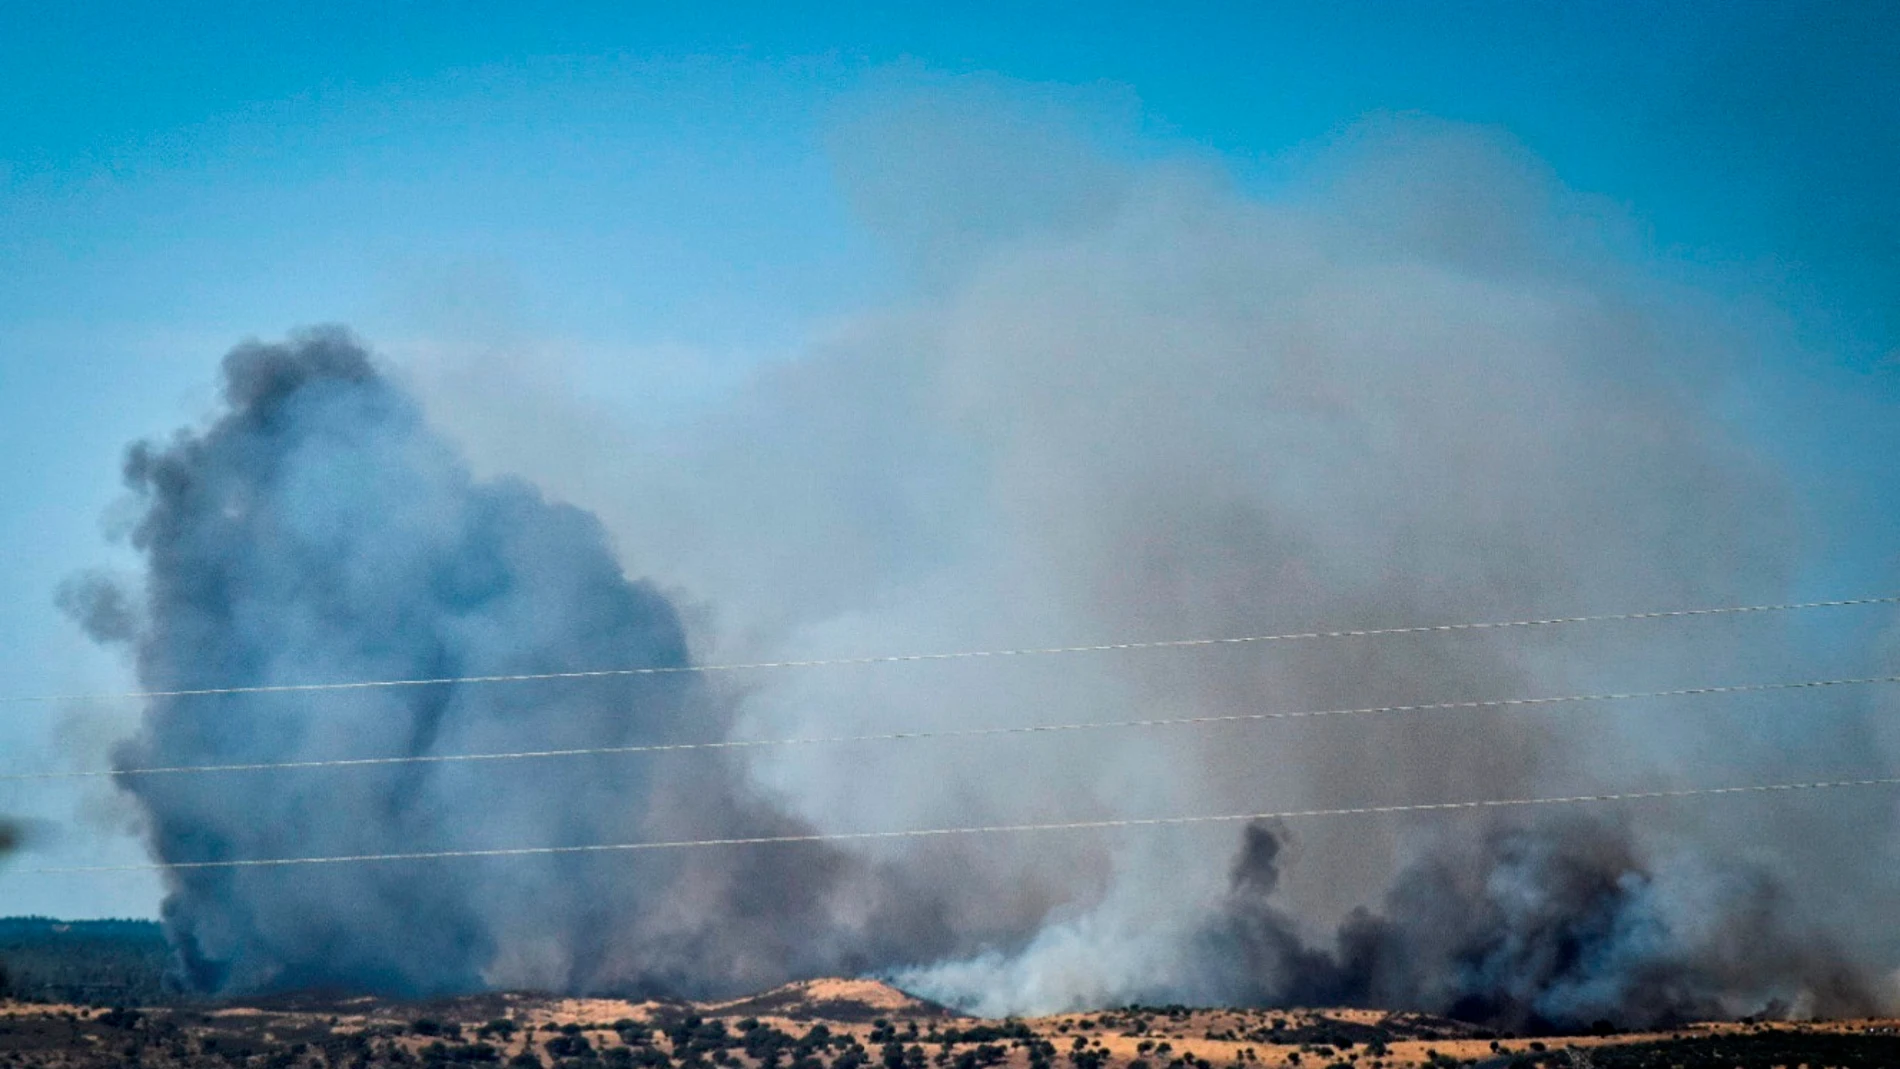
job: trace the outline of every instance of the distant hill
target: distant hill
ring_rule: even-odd
[[[1900,1022],[1889,1020],[1686,1023],[1666,1031],[1513,1036],[1450,1019],[1361,1008],[1292,1009],[1145,1006],[1000,1020],[963,1017],[874,980],[822,978],[723,1003],[564,997],[504,992],[422,1001],[311,993],[240,1002],[106,1009],[0,1003],[0,1066],[4,1069],[718,1069],[1577,1069],[1785,1069],[1790,1066],[1890,1069],[1900,1066]]]
[[[894,1016],[923,1020],[956,1016],[950,1009],[917,998],[880,981],[860,979],[820,979],[790,983],[763,993],[734,1001],[704,1004],[704,1010],[726,1016],[773,1016],[795,1021],[823,1020],[861,1023]]]
[[[149,1005],[177,998],[164,987],[163,981],[169,951],[158,922],[142,920],[61,921],[44,917],[0,918],[0,990],[17,999],[101,1005]]]

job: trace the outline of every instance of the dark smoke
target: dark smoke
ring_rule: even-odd
[[[25,840],[25,830],[22,825],[8,818],[0,817],[0,861],[21,847]]]
[[[690,426],[638,429],[554,389],[538,358],[493,383],[457,364],[427,405],[488,470],[524,473],[532,482],[479,480],[350,340],[333,332],[232,354],[225,411],[207,428],[132,453],[147,589],[77,579],[64,601],[100,638],[128,637],[151,688],[687,663],[688,642],[672,603],[621,564],[702,600],[691,647],[723,662],[1214,635],[1796,600],[1805,528],[1781,469],[1735,418],[1729,379],[1761,354],[1710,295],[1664,285],[1677,266],[1623,246],[1596,200],[1565,189],[1529,154],[1482,131],[1397,121],[1361,129],[1268,201],[1196,167],[1029,167],[1072,212],[1038,232],[1044,196],[1012,201],[1021,170],[959,170],[966,130],[865,129],[863,146],[875,204],[916,204],[915,182],[957,196],[945,212],[903,211],[919,260],[945,261],[914,304],[861,317],[795,360],[769,361],[724,405]],[[220,991],[321,983],[407,992],[489,985],[709,994],[820,972],[877,971],[935,999],[998,1016],[1154,1001],[1399,1004],[1515,1026],[1866,1007],[1871,975],[1900,958],[1887,800],[1841,792],[1824,806],[1654,807],[1641,823],[1492,829],[1472,820],[1301,823],[1298,865],[1257,829],[1230,880],[1225,836],[1115,833],[878,842],[844,854],[804,848],[176,873],[167,916],[191,982]],[[738,761],[621,759],[137,780],[132,787],[164,860],[369,852],[1239,812],[1879,773],[1899,751],[1878,705],[1842,691],[1790,699],[1276,722],[1256,730],[1052,733],[952,746],[759,748]],[[686,677],[156,702],[122,764],[271,760],[933,729],[1490,699],[1802,678],[1835,631],[1769,615],[1641,627],[1496,631],[1158,656],[914,663],[887,671],[762,673],[734,696]],[[962,221],[963,202],[1027,205],[979,226]],[[1053,142],[1006,124],[1000,159]]]
[[[133,599],[125,588],[103,572],[87,572],[68,578],[59,588],[57,598],[58,606],[97,642],[108,643],[129,642],[137,637],[140,626],[139,612]]]
[[[478,481],[349,335],[333,329],[236,349],[224,359],[223,410],[208,427],[132,447],[124,471],[144,510],[131,537],[147,563],[146,588],[137,599],[90,578],[71,585],[64,599],[99,638],[130,638],[142,686],[156,690],[559,671],[607,666],[688,664],[687,640],[673,605],[651,585],[624,577],[596,520],[515,480]],[[501,986],[705,993],[754,988],[796,975],[855,968],[883,904],[874,882],[839,855],[805,849],[550,857],[237,870],[174,869],[163,913],[185,982],[198,990],[239,991],[317,985],[409,993]],[[157,858],[169,862],[595,843],[797,832],[801,826],[744,792],[723,762],[698,756],[671,763],[622,758],[129,778]],[[692,676],[671,676],[525,685],[452,685],[284,695],[195,696],[152,701],[139,734],[116,752],[121,767],[582,747],[719,738],[728,731],[728,706]]]
[[[1257,1004],[1355,1005],[1419,1010],[1519,1031],[1575,1029],[1606,1020],[1620,1027],[1653,1027],[1740,1014],[1870,1015],[1878,1005],[1873,983],[1822,935],[1790,927],[1784,893],[1764,874],[1733,865],[1720,873],[1695,872],[1693,892],[1682,886],[1683,874],[1658,871],[1619,825],[1573,819],[1493,829],[1477,841],[1451,844],[1427,854],[1398,877],[1377,909],[1358,908],[1338,927],[1331,950],[1309,947],[1274,902],[1283,842],[1276,828],[1250,825],[1233,867],[1225,914],[1209,933],[1209,947],[1235,971],[1234,987]]]

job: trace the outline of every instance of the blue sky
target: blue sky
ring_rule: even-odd
[[[1900,14],[1882,3],[971,5],[571,5],[559,14],[503,4],[110,5],[5,5],[0,22],[0,447],[12,461],[0,475],[0,694],[37,694],[123,685],[124,667],[89,647],[52,607],[57,582],[81,567],[126,560],[106,539],[124,444],[190,422],[211,406],[215,357],[237,340],[319,321],[345,321],[391,351],[478,345],[500,334],[558,340],[569,385],[661,424],[722,395],[751,364],[784,357],[825,324],[928,283],[881,242],[836,181],[836,131],[869,102],[955,83],[1057,110],[1108,157],[1208,159],[1249,189],[1270,190],[1287,160],[1369,114],[1412,112],[1494,128],[1544,161],[1567,186],[1605,199],[1690,282],[1758,318],[1778,341],[1734,401],[1808,487],[1819,546],[1805,581],[1820,593],[1853,594],[1897,574],[1889,534],[1900,505],[1900,478],[1889,473],[1900,437],[1900,91]],[[34,815],[48,859],[136,858],[120,813],[75,791],[0,786],[0,808]],[[27,769],[95,760],[113,722],[58,706],[4,706],[0,766]],[[0,912],[150,913],[155,886],[135,877],[88,889],[18,876],[0,886]],[[613,370],[631,352],[658,371],[635,389]]]

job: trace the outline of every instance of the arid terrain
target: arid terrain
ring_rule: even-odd
[[[27,1002],[0,1003],[0,1065],[44,1067],[124,1066],[271,1069],[367,1069],[374,1066],[504,1066],[522,1069],[1179,1069],[1274,1067],[1562,1066],[1797,1067],[1900,1065],[1900,1028],[1890,1021],[1712,1023],[1667,1032],[1525,1037],[1498,1036],[1461,1022],[1418,1015],[1340,1009],[1244,1010],[1140,1006],[1029,1019],[992,1020],[966,1017],[869,980],[823,980],[796,984],[733,1002],[630,1001],[496,994],[419,1002],[304,995],[235,1004],[114,1008]]]

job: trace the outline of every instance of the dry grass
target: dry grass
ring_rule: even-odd
[[[564,1028],[578,1028],[596,1051],[625,1045],[614,1024],[633,1022],[640,1041],[665,1052],[672,1049],[660,1030],[689,1014],[724,1021],[735,1031],[741,1020],[755,1020],[796,1038],[823,1023],[832,1035],[854,1037],[869,1053],[868,1069],[878,1069],[883,1027],[896,1026],[902,1045],[923,1045],[934,1069],[939,1051],[969,1051],[971,1042],[948,1048],[930,1036],[983,1025],[876,981],[828,979],[794,984],[748,998],[700,1004],[498,994],[411,1004],[355,998],[145,1011],[201,1045],[207,1040],[264,1050],[295,1044],[318,1049],[328,1037],[370,1037],[386,1051],[400,1050],[413,1066],[439,1038],[415,1032],[424,1017],[461,1034],[448,1043],[474,1043],[478,1027],[498,1017],[516,1022],[516,1035],[484,1037],[506,1058],[540,1049]],[[1124,1069],[1139,1059],[1153,1069],[1279,1069],[1284,1066],[1319,1069],[1343,1060],[1360,1069],[1401,1069],[1425,1064],[1434,1056],[1501,1064],[1500,1056],[1537,1049],[1576,1050],[1684,1036],[1720,1036],[1746,1032],[1895,1033],[1900,1023],[1889,1020],[1757,1024],[1707,1023],[1661,1033],[1497,1038],[1455,1021],[1358,1009],[1190,1010],[1175,1008],[1064,1014],[1012,1022],[1054,1047],[1053,1069],[1069,1069],[1076,1041],[1102,1053],[1101,1069]],[[15,1064],[89,1068],[130,1037],[91,1008],[0,1001],[2,1046],[35,1057],[13,1058]],[[1019,1040],[999,1042],[1004,1051],[998,1069],[1030,1069],[1029,1049]],[[760,1069],[755,1060],[734,1049],[719,1055],[728,1069]],[[303,1069],[326,1069],[327,1063],[304,1058]]]

